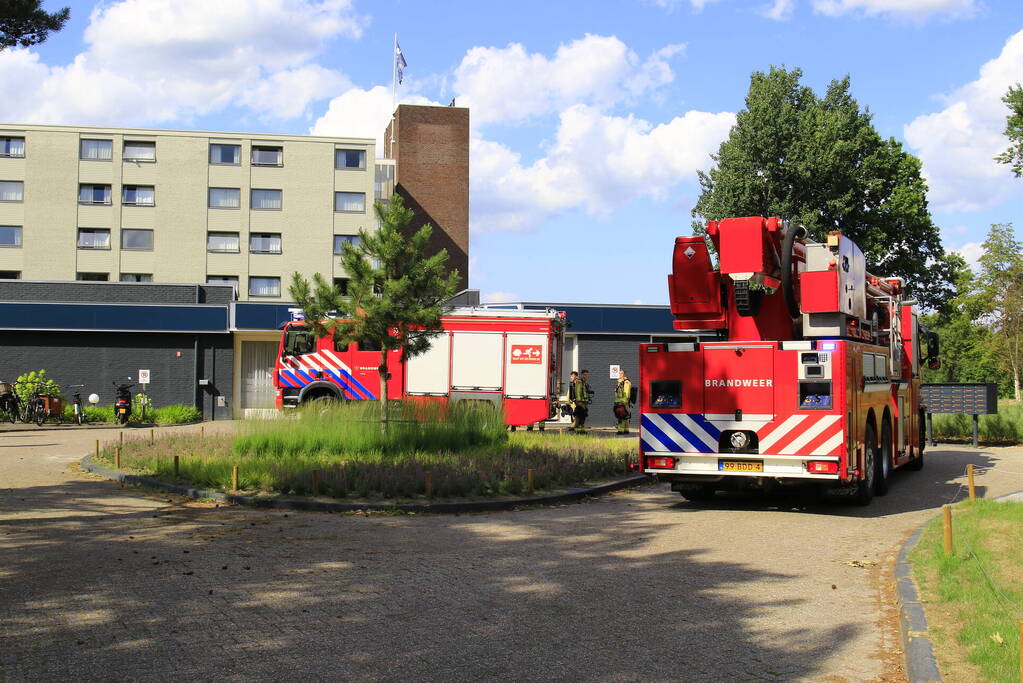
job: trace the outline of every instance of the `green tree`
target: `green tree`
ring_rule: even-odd
[[[953,294],[954,265],[948,259],[928,210],[920,162],[893,138],[883,139],[873,127],[869,110],[862,110],[850,93],[850,78],[832,81],[822,99],[800,81],[803,71],[772,67],[768,73],[753,72],[744,108],[729,135],[713,158],[717,166],[699,176],[702,192],[693,210],[694,228],[701,232],[705,221],[737,216],[779,216],[806,228],[812,239],[822,240],[828,231],[840,230],[856,242],[865,253],[870,271],[879,275],[904,277],[925,308],[940,308]]]
[[[1023,87],[1018,83],[1009,88],[1002,100],[1008,107],[1010,111],[1007,117],[1007,125],[1004,133],[1011,143],[1009,148],[994,158],[999,162],[1010,166],[1016,177],[1023,177]]]
[[[55,32],[61,30],[70,16],[70,7],[65,7],[58,12],[48,13],[41,8],[41,0],[0,0],[0,51],[18,45],[25,47],[44,42],[51,31]]]
[[[394,195],[389,202],[374,204],[380,228],[375,231],[359,230],[359,245],[345,244],[340,261],[350,277],[347,300],[319,274],[314,275],[314,288],[298,272],[293,275],[290,294],[305,313],[317,337],[332,335],[339,343],[368,342],[381,349],[379,372],[380,384],[381,420],[386,431],[388,418],[387,388],[389,375],[388,352],[401,350],[403,361],[429,350],[431,337],[441,330],[441,317],[451,309],[445,302],[454,295],[459,279],[459,271],[447,269],[448,252],[443,249],[432,255],[427,255],[427,247],[433,228],[429,223],[413,233],[409,228],[414,212],[405,206],[401,195]],[[344,317],[330,316],[331,311],[344,312]]]
[[[989,348],[1000,361],[1003,369],[1009,373],[1012,381],[1014,398],[1017,404],[1023,404],[1021,392],[1021,373],[1023,369],[1023,244],[1016,238],[1012,223],[992,224],[983,246],[984,253],[979,260],[981,269],[979,298],[983,309],[982,321],[990,328],[992,334]]]

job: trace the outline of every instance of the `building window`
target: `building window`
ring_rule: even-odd
[[[111,204],[111,186],[108,185],[80,184],[79,203],[84,204],[96,204],[107,205]]]
[[[150,229],[121,229],[121,248],[127,250],[152,250],[154,243],[154,231]]]
[[[333,283],[335,287],[338,291],[340,295],[344,296],[348,296],[348,287],[350,279],[348,278],[334,278]]]
[[[22,226],[0,226],[0,247],[22,247]]]
[[[283,166],[283,148],[279,146],[252,146],[251,161],[252,165],[261,166]]]
[[[366,166],[366,151],[355,149],[335,149],[335,167],[338,169],[344,169],[365,170]]]
[[[255,296],[276,297],[280,296],[280,277],[249,277],[249,296]]]
[[[254,253],[281,254],[281,235],[268,233],[254,233],[250,235],[250,252]]]
[[[155,188],[151,186],[126,185],[123,189],[123,196],[122,203],[126,205],[145,206],[155,206]]]
[[[142,273],[121,273],[119,279],[122,282],[152,282],[152,274]]]
[[[211,285],[229,285],[233,287],[236,292],[237,292],[239,280],[238,276],[226,275],[207,275],[206,284]]]
[[[334,235],[334,239],[333,252],[335,255],[339,255],[343,253],[343,245],[346,243],[350,244],[354,247],[358,247],[361,243],[359,235]]]
[[[0,136],[0,157],[25,157],[25,138],[19,137]]]
[[[210,164],[217,164],[240,165],[240,145],[232,144],[210,144]]]
[[[146,162],[155,162],[156,158],[155,153],[156,143],[152,141],[125,141],[123,151],[123,161]]]
[[[110,229],[84,228],[79,228],[77,245],[79,249],[110,249]]]
[[[251,189],[251,208],[255,210],[280,210],[282,207],[282,191],[271,189]]]
[[[92,139],[81,139],[80,158],[84,160],[111,160],[112,156],[112,140]]]
[[[240,251],[239,233],[233,232],[208,232],[208,251],[213,252],[217,252],[236,253]]]
[[[81,281],[90,281],[105,282],[109,280],[109,273],[89,272],[76,272],[76,280]]]
[[[365,213],[365,193],[353,192],[335,192],[335,212]]]
[[[240,208],[240,189],[236,188],[209,188],[209,208]]]
[[[23,201],[23,181],[0,181],[0,201]]]
[[[0,280],[16,280],[21,279],[21,271],[9,271],[5,270],[0,272]]]

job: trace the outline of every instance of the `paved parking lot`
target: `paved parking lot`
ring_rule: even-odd
[[[897,473],[890,494],[866,509],[827,505],[783,505],[763,498],[729,497],[706,509],[693,507],[660,485],[614,494],[589,503],[493,514],[454,516],[340,515],[257,511],[189,503],[164,495],[142,494],[74,471],[72,464],[91,448],[98,431],[65,428],[0,433],[0,680],[207,678],[341,680],[840,681],[903,680],[887,591],[886,564],[907,534],[958,493],[965,463],[996,468],[977,479],[988,496],[1023,489],[1023,449],[946,449],[930,451],[924,471]]]

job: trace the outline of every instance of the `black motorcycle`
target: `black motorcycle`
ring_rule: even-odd
[[[12,383],[4,382],[0,382],[0,413],[3,413],[11,423],[15,423],[18,419],[21,411],[20,401]]]
[[[127,423],[131,414],[132,406],[132,399],[130,389],[137,385],[133,383],[120,384],[113,382],[116,389],[115,414],[115,418],[119,423],[123,425]]]

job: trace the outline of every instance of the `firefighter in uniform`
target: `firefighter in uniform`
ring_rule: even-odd
[[[585,433],[585,422],[588,415],[588,405],[590,401],[590,396],[587,385],[583,379],[579,376],[573,385],[571,397],[575,405],[574,414],[573,431],[580,433]]]
[[[629,434],[630,406],[632,384],[624,370],[620,370],[620,375],[615,387],[614,406],[614,415],[618,419],[617,426],[617,433],[622,434]]]

